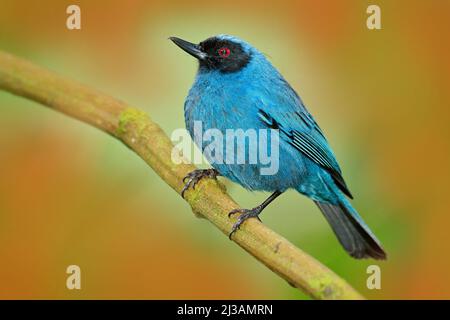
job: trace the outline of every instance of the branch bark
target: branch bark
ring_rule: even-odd
[[[0,89],[30,99],[101,129],[120,140],[136,153],[173,189],[179,194],[183,186],[182,178],[196,167],[186,164],[174,164],[171,159],[172,143],[158,125],[152,121],[146,113],[123,102],[74,81],[66,79],[26,61],[0,51]],[[316,299],[364,299],[349,284],[319,262],[255,219],[249,219],[233,237],[233,241],[292,285]],[[207,219],[227,236],[235,219],[228,218],[227,213],[239,206],[228,195],[220,183],[211,179],[203,179],[195,189],[186,193],[186,199],[196,215]]]

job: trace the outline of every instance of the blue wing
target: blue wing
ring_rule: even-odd
[[[349,197],[353,198],[342,176],[342,172],[328,143],[320,128],[314,119],[306,109],[301,100],[287,82],[283,81],[284,86],[284,90],[280,90],[272,96],[271,101],[265,101],[265,108],[259,109],[258,114],[261,120],[269,127],[275,129],[279,129],[285,136],[290,144],[310,159],[328,171],[341,191]],[[272,106],[267,106],[269,102]]]

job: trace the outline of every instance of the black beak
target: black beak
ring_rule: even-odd
[[[195,57],[200,60],[204,60],[207,56],[199,47],[197,44],[191,43],[189,42],[176,37],[170,37],[169,39],[173,41],[176,45],[189,54]]]

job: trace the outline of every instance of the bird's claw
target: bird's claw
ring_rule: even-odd
[[[184,194],[191,186],[194,190],[196,185],[202,178],[207,177],[215,179],[219,173],[214,169],[198,169],[189,173],[184,177],[182,181],[185,182],[185,186],[184,184],[182,191],[181,189],[181,195],[184,199]]]
[[[239,229],[243,222],[250,218],[254,217],[261,221],[260,217],[259,219],[259,215],[263,209],[259,206],[252,209],[235,209],[230,212],[229,211],[228,217],[230,217],[235,214],[240,213],[242,213],[241,214],[238,219],[233,225],[232,229],[229,235],[229,239],[231,240],[233,234]]]

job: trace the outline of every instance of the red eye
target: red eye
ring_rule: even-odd
[[[218,49],[218,51],[217,51],[220,57],[227,58],[230,54],[231,53],[230,49],[226,47],[221,47],[223,48]]]

